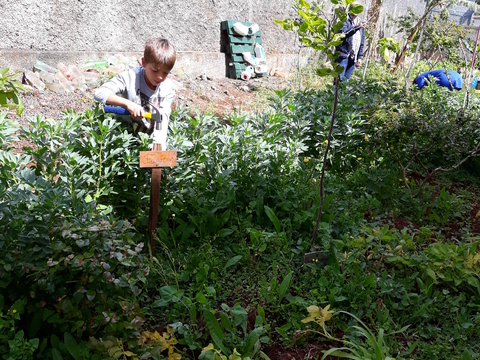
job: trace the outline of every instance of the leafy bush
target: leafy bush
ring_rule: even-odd
[[[405,186],[409,187],[405,177],[412,170],[419,172],[426,180],[430,180],[436,173],[454,170],[471,157],[477,156],[480,150],[480,121],[477,116],[480,106],[478,99],[474,99],[468,108],[463,109],[463,96],[432,84],[421,91],[415,91],[403,101],[393,108],[378,108],[373,117],[370,130],[370,137],[375,140],[379,155],[391,158],[397,165],[403,176]]]
[[[467,348],[474,354],[479,331],[477,239],[468,235],[469,202],[475,195],[455,194],[447,179],[422,186],[411,178],[411,170],[427,176],[436,168],[454,165],[475,145],[477,101],[462,113],[455,112],[461,101],[456,95],[433,88],[407,96],[398,81],[379,66],[371,68],[365,84],[353,79],[339,88],[339,113],[334,127],[325,185],[325,208],[320,222],[321,248],[329,253],[325,266],[304,262],[320,198],[318,178],[331,112],[332,90],[278,91],[273,94],[270,109],[260,114],[234,114],[223,120],[209,114],[190,116],[179,106],[170,125],[169,147],[178,150],[178,166],[162,171],[157,257],[147,262],[143,246],[151,171],[138,169],[138,150],[147,150],[148,138],[135,138],[114,121],[94,109],[81,114],[69,111],[55,123],[36,116],[24,129],[0,114],[0,287],[5,295],[0,307],[0,354],[7,356],[22,347],[22,357],[62,358],[152,357],[190,355],[197,358],[206,345],[204,357],[263,355],[260,346],[273,341],[288,343],[297,331],[308,331],[302,322],[304,307],[310,304],[348,309],[371,329],[370,335],[386,331],[380,346],[401,358],[416,342],[418,358],[450,358]],[[342,331],[355,345],[367,346],[353,329],[351,319],[340,314],[332,326],[332,335]],[[405,186],[397,159],[409,162],[414,141],[432,150],[418,155],[425,169],[415,157],[404,174],[412,193]],[[446,241],[445,226],[457,220],[465,223],[454,244],[434,242]],[[20,155],[11,146],[18,138],[31,142]],[[446,153],[441,142],[452,136],[462,144],[445,144]],[[399,217],[408,223],[401,231],[395,229]],[[463,122],[471,133],[467,134],[456,121]],[[402,334],[392,334],[408,325],[412,326]],[[308,340],[303,337],[296,339],[300,345]]]
[[[312,200],[316,197],[314,184],[310,180],[315,170],[314,161],[310,162],[300,155],[308,149],[304,143],[305,129],[301,123],[289,123],[285,115],[272,112],[260,115],[255,119],[249,116],[230,117],[225,125],[222,120],[209,115],[191,118],[179,113],[174,125],[171,140],[171,147],[178,150],[178,166],[169,171],[170,182],[166,186],[166,199],[163,201],[169,205],[164,208],[161,237],[164,242],[170,231],[183,242],[192,236],[201,241],[209,238],[226,239],[235,231],[245,231],[245,227],[240,224],[234,228],[225,226],[234,218],[242,219],[245,214],[255,223],[261,225],[270,224],[264,210],[265,205],[271,207],[277,215],[284,217],[295,212],[302,214],[311,211]],[[302,227],[304,220],[297,216],[291,219],[294,228]],[[173,226],[168,225],[171,218]],[[244,225],[251,228],[251,223]]]
[[[390,51],[394,53],[398,53],[400,49],[400,42],[395,41],[392,37],[387,37],[389,38],[382,38],[378,40],[378,42],[377,47],[378,45],[380,55],[382,55],[385,62],[387,62],[390,56]]]
[[[248,312],[238,304],[230,308],[227,304],[222,304],[222,311],[218,312],[221,321],[220,325],[217,321],[216,317],[209,311],[204,312],[204,316],[205,322],[211,337],[216,346],[220,349],[223,354],[228,355],[233,354],[241,357],[239,358],[249,358],[254,356],[260,350],[260,337],[264,330],[263,326],[264,320],[262,316],[258,315],[255,322],[255,327],[252,331],[248,332],[247,328],[248,318]],[[201,352],[203,352],[199,359],[215,359],[214,348],[211,344]],[[238,336],[241,328],[244,338]]]
[[[33,359],[33,354],[38,347],[40,339],[36,338],[30,340],[26,340],[24,331],[22,330],[17,331],[17,323],[20,319],[20,316],[23,312],[23,308],[22,304],[17,302],[11,308],[7,310],[5,315],[3,314],[3,310],[0,310],[0,354],[6,359]],[[4,299],[3,295],[0,295],[0,307],[3,308]]]
[[[22,101],[18,95],[19,91],[24,91],[24,87],[15,79],[18,77],[18,73],[9,73],[9,68],[0,68],[0,109],[3,108],[16,109],[16,113],[20,116],[23,112],[24,106]]]
[[[72,333],[78,340],[96,334],[114,334],[123,338],[130,332],[138,330],[144,321],[137,300],[150,269],[144,260],[142,239],[129,221],[115,220],[107,214],[113,210],[111,201],[99,204],[103,198],[116,192],[122,201],[121,188],[137,183],[133,173],[128,171],[131,160],[132,146],[139,143],[130,134],[118,131],[117,126],[98,112],[91,111],[81,116],[68,112],[61,121],[52,124],[39,116],[30,121],[30,127],[22,130],[20,136],[31,141],[32,146],[24,148],[25,154],[14,154],[11,141],[15,139],[11,125],[3,115],[0,119],[0,222],[0,286],[5,297],[0,310],[9,308],[15,303],[23,309],[21,327],[30,338],[40,337],[44,351],[47,339],[44,335]],[[124,183],[114,178],[125,174],[134,181]]]

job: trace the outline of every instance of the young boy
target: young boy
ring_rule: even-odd
[[[144,113],[152,110],[150,103],[159,108],[162,118],[162,125],[161,130],[152,129],[149,135],[153,135],[153,142],[161,144],[162,150],[166,150],[166,142],[171,106],[175,93],[175,88],[172,81],[167,78],[176,61],[176,52],[172,44],[167,39],[151,38],[146,41],[142,67],[127,70],[104,84],[95,91],[94,99],[104,104],[119,106],[128,110],[131,115],[127,119],[136,122],[135,133],[148,131],[151,121],[144,119]]]

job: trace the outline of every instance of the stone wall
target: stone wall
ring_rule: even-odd
[[[259,23],[261,28],[262,38],[269,65],[282,68],[287,71],[299,61],[305,63],[307,57],[297,58],[298,49],[293,32],[286,32],[272,22],[272,18],[282,18],[295,16],[292,6],[294,0],[145,0],[141,1],[133,0],[16,0],[0,0],[0,67],[7,66],[14,69],[31,68],[36,59],[55,65],[58,61],[71,62],[104,57],[110,53],[141,54],[146,39],[151,36],[165,37],[171,40],[179,53],[179,58],[176,68],[191,74],[207,72],[210,76],[217,77],[225,76],[225,56],[220,51],[220,22],[229,19]],[[387,0],[382,13],[398,14],[405,12],[408,4],[423,11],[424,1],[410,0],[401,2],[394,0]],[[364,5],[372,0],[363,0]]]
[[[107,53],[142,53],[146,39],[151,36],[165,37],[171,40],[179,53],[179,63],[185,71],[198,72],[203,67],[214,76],[224,76],[225,70],[224,54],[220,54],[220,22],[229,19],[259,23],[261,28],[263,44],[273,63],[286,67],[293,61],[292,54],[296,54],[294,33],[282,31],[284,30],[272,22],[272,18],[282,18],[294,15],[291,0],[183,0],[150,0],[136,1],[114,0],[18,0],[14,3],[10,0],[0,0],[0,66],[9,66],[15,68],[31,67],[36,58],[53,63],[63,60],[67,62],[103,56]]]
[[[285,53],[290,52],[294,46],[293,34],[285,32],[271,21],[274,16],[279,18],[293,15],[291,0],[183,0],[150,0],[136,1],[114,0],[18,0],[14,2],[10,0],[0,0],[1,24],[0,28],[1,48],[8,49],[48,51],[142,51],[146,37],[155,36],[165,37],[171,40],[179,51],[196,51],[211,52],[220,50],[220,22],[229,19],[256,22],[260,24],[262,31],[262,37],[269,49]]]

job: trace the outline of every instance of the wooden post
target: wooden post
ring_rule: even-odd
[[[140,152],[140,168],[152,168],[152,175],[150,199],[150,203],[148,223],[148,233],[152,257],[155,255],[155,237],[157,230],[159,204],[161,175],[161,167],[176,166],[176,151],[161,151],[161,144],[154,144],[152,151],[146,151]]]
[[[470,70],[469,75],[469,77],[470,77],[471,74],[475,63],[476,53],[479,41],[480,33],[480,25],[477,32],[476,42],[475,40],[475,46],[473,52],[473,53]],[[470,78],[468,80],[469,82]]]

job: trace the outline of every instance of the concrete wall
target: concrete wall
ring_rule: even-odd
[[[419,0],[408,0],[404,1],[392,0],[385,0],[381,11],[380,22],[379,37],[392,37],[397,40],[401,38],[401,36],[396,34],[398,30],[396,27],[389,19],[389,16],[395,18],[399,16],[404,15],[408,13],[408,9],[410,8],[420,15],[424,14],[425,6],[425,1]]]
[[[1,17],[0,36],[3,48],[30,50],[65,51],[142,51],[146,37],[155,36],[165,37],[171,40],[179,51],[219,51],[220,22],[229,19],[257,22],[261,25],[263,39],[269,48],[282,52],[287,52],[293,48],[293,35],[286,33],[272,22],[273,17],[283,17],[293,15],[291,0],[184,0],[147,0],[137,1],[115,0],[16,0],[0,0],[0,11]]]
[[[192,72],[197,72],[201,69],[197,64],[208,64],[212,76],[223,76],[225,65],[224,55],[220,53],[220,22],[229,19],[259,23],[262,34],[262,39],[266,53],[272,55],[271,60],[286,66],[293,61],[291,54],[296,54],[294,33],[282,31],[284,30],[272,22],[272,18],[286,18],[294,14],[290,0],[155,0],[130,1],[122,0],[19,0],[0,0],[0,66],[8,66],[18,68],[30,68],[37,58],[52,63],[101,57],[106,53],[121,52],[142,53],[146,39],[151,36],[165,37],[171,40],[179,53],[179,59],[184,65],[191,64]]]
[[[272,18],[294,17],[295,13],[292,8],[293,0],[129,0],[0,0],[0,67],[7,66],[14,69],[31,68],[36,59],[55,65],[59,60],[68,63],[105,57],[109,53],[117,52],[141,54],[146,39],[151,36],[165,37],[171,40],[179,53],[177,68],[193,75],[205,72],[213,77],[223,77],[225,73],[225,56],[220,51],[220,22],[229,19],[254,22],[260,24],[263,44],[270,65],[281,67],[287,71],[296,64],[298,51],[294,34],[284,30],[272,22]],[[423,10],[424,1],[408,0],[401,2],[394,0],[387,0],[382,13],[399,14],[405,11],[408,4]],[[363,4],[371,3],[371,0],[363,0]]]

